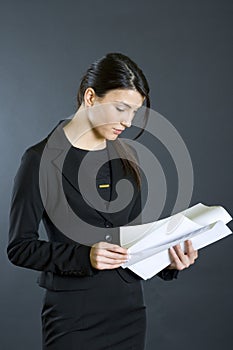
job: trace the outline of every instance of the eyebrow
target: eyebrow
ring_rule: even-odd
[[[131,108],[133,108],[131,106],[126,103],[122,101],[113,101],[116,102],[121,103],[125,105],[126,107]],[[138,108],[139,109],[141,106],[138,107]]]

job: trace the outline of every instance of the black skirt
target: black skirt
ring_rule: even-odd
[[[42,332],[43,350],[110,350],[145,350],[146,326],[146,307],[144,303],[143,288],[141,279],[131,283],[129,283],[123,280],[117,272],[114,270],[102,270],[99,274],[95,276],[96,282],[94,286],[77,290],[63,291],[56,291],[46,290],[41,314],[42,320]]]

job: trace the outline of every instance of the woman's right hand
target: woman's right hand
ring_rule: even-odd
[[[118,268],[122,264],[128,260],[128,256],[127,249],[124,248],[118,245],[105,242],[99,242],[94,244],[91,248],[90,253],[90,257],[91,265],[95,268],[99,270],[110,269]]]

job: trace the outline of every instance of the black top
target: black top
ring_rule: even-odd
[[[111,170],[109,161],[109,157],[107,147],[103,149],[90,151],[90,150],[81,149],[73,146],[72,145],[66,157],[72,158],[72,159],[78,167],[77,171],[79,171],[79,166],[80,168],[81,163],[86,156],[90,157],[90,161],[85,164],[85,183],[88,190],[88,188],[90,183],[92,183],[94,177],[96,180],[96,187],[99,194],[105,201],[110,201],[111,195]]]

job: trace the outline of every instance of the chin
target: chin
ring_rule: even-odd
[[[114,139],[118,138],[119,135],[114,133],[112,129],[111,130],[105,133],[104,138],[108,140],[116,140]]]
[[[116,135],[112,134],[114,135],[109,135],[105,138],[110,141],[113,140],[117,139],[118,137],[118,135]]]

